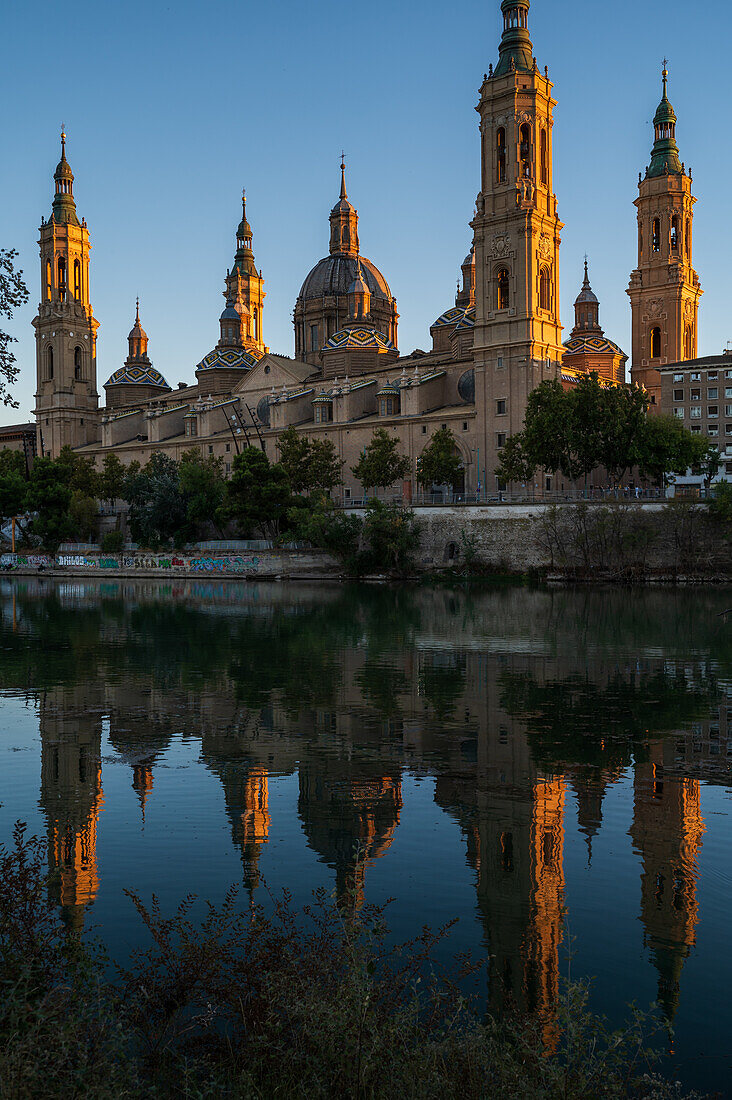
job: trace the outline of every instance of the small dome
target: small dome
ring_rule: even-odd
[[[170,390],[171,388],[159,371],[150,365],[144,367],[135,365],[124,365],[115,371],[105,383],[105,387],[117,385],[151,385]]]
[[[447,327],[455,325],[464,319],[466,313],[466,309],[461,307],[456,306],[450,308],[437,318],[431,327]]]
[[[400,392],[398,385],[394,382],[386,382],[376,393],[376,397],[387,396],[399,396]]]
[[[209,352],[196,367],[196,371],[219,369],[240,369],[244,371],[251,370],[264,355],[248,349],[216,348]]]
[[[61,137],[62,147],[61,158],[55,170],[54,177],[55,181],[66,180],[73,182],[74,178],[72,171],[69,164],[66,159],[65,152],[65,145],[66,135],[62,130]]]
[[[232,299],[228,299],[224,310],[220,316],[220,321],[233,321],[237,323],[240,323],[241,318],[239,313],[235,307]]]
[[[627,357],[620,347],[612,341],[603,336],[589,335],[578,334],[563,344],[568,353],[575,354],[582,352],[597,353],[610,353],[627,358]]]
[[[331,395],[322,390],[313,400],[312,404],[332,404],[333,399]]]
[[[382,333],[375,329],[362,327],[354,327],[338,331],[329,338],[325,345],[323,350],[341,350],[347,348],[355,348],[359,349],[374,348],[386,351],[396,351],[394,344]]]
[[[346,295],[358,274],[359,260],[362,276],[372,296],[391,302],[392,296],[388,284],[381,273],[372,262],[363,256],[359,257],[342,254],[335,254],[322,258],[308,274],[301,287],[299,298],[304,301],[335,295]]]

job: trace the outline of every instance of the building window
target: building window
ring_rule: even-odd
[[[684,400],[684,389],[674,389],[673,394],[673,398],[675,402],[680,402]]]
[[[259,340],[258,310],[255,308],[253,311],[253,337],[255,341]]]
[[[427,429],[425,425],[423,425],[422,428],[422,434],[426,434]]]
[[[689,218],[686,219],[685,242],[685,254],[688,260],[691,254],[691,222]]]
[[[708,435],[711,437],[718,437],[718,425],[708,425]]]
[[[61,301],[65,300],[66,296],[66,263],[64,257],[59,257],[57,267],[58,280],[57,278],[58,294]]]
[[[498,310],[508,309],[509,305],[509,272],[505,267],[498,271],[496,278],[496,286],[497,290],[496,301],[496,306]]]
[[[707,381],[716,381],[718,376],[718,371],[709,371],[707,374]]]
[[[548,187],[548,167],[547,144],[547,134],[545,129],[541,129],[540,139],[541,177],[542,186]]]
[[[718,415],[718,405],[709,405],[708,407],[707,414],[709,418],[716,418]]]
[[[499,450],[505,446],[507,437],[506,433],[496,433],[496,445]]]
[[[651,358],[660,358],[661,352],[661,331],[659,327],[654,327],[651,332],[650,349],[650,354]]]
[[[53,347],[49,345],[46,350],[46,380],[52,380],[54,376],[54,356]]]
[[[496,402],[496,415],[505,415],[507,410],[507,403],[506,399],[497,399]]]
[[[520,152],[521,174],[522,178],[529,178],[531,175],[531,129],[529,124],[524,123],[520,129]]]
[[[660,218],[654,218],[652,224],[652,251],[656,253],[660,252]]]
[[[332,421],[332,406],[327,403],[320,403],[315,406],[315,415],[314,417],[315,423],[326,423]]]
[[[683,419],[685,414],[683,407],[674,407],[674,416],[680,419]]]
[[[673,216],[671,221],[670,240],[670,247],[672,252],[678,252],[679,236],[679,228],[677,216]]]
[[[231,473],[231,464],[226,462],[225,467],[225,472],[228,477]]]
[[[700,388],[692,388],[690,391],[690,401],[699,401],[701,397],[701,392]]]
[[[727,423],[725,426],[725,435],[732,436],[732,423]],[[732,413],[727,413],[727,415],[732,415]]]
[[[310,326],[311,347],[311,351],[319,351],[318,329],[318,325],[316,324]]]
[[[498,356],[497,361],[497,369],[502,369],[503,367],[503,358]]]
[[[696,434],[700,434],[701,433],[701,429],[700,425],[693,425],[690,429],[692,433]]]
[[[541,309],[548,311],[551,309],[551,276],[548,268],[543,267],[540,274],[539,295],[539,304]]]
[[[732,405],[726,405],[725,408],[725,415],[729,417],[732,417]]]
[[[78,381],[82,379],[82,349],[78,345],[74,350],[74,378]]]
[[[74,261],[74,298],[78,301],[81,297],[81,269],[78,259]]]
[[[707,396],[707,400],[717,400],[718,396],[718,387],[708,387]]]
[[[225,450],[228,454],[229,453],[231,448],[231,444],[230,443],[226,443],[225,446]]]
[[[690,378],[692,382],[696,382],[701,380],[701,372],[691,372]],[[732,375],[729,376],[732,377]]]
[[[701,406],[691,406],[689,411],[690,419],[701,419]]]
[[[396,414],[396,399],[392,397],[389,397],[380,399],[380,416],[391,416]]]
[[[497,183],[504,183],[506,179],[506,149],[505,130],[499,127],[496,134],[496,177]]]
[[[213,445],[208,445],[208,453],[209,455],[213,455],[213,451],[214,451]]]
[[[46,261],[46,299],[50,300],[52,296],[52,266],[50,261]]]
[[[467,422],[463,422],[462,429],[464,432],[468,430],[468,424]]]
[[[689,359],[693,358],[693,339],[691,326],[687,325],[685,329],[685,358]]]

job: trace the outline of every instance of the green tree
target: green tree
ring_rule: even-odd
[[[534,474],[536,468],[536,464],[527,453],[524,432],[519,432],[509,437],[504,446],[499,452],[499,464],[495,469],[495,473],[500,483],[505,484],[512,482],[523,482],[530,481]]]
[[[22,452],[5,448],[0,451],[0,522],[25,512],[28,487],[26,475],[25,457]]]
[[[99,476],[99,497],[111,505],[115,499],[123,499],[124,495],[127,470],[125,466],[114,452],[109,452],[104,457],[102,470]]]
[[[454,435],[449,428],[441,428],[435,432],[417,461],[417,482],[426,488],[434,485],[453,485],[457,483],[463,470],[462,460],[458,451]]]
[[[283,467],[278,464],[271,464],[263,451],[254,447],[246,447],[233,459],[231,480],[227,483],[227,509],[229,514],[234,517],[242,533],[248,537],[258,530],[268,538],[277,538],[284,528],[288,511],[293,503],[289,479]]]
[[[600,432],[600,446],[597,465],[603,466],[618,483],[626,472],[638,463],[642,450],[644,436],[648,426],[648,396],[642,388],[634,384],[630,386],[604,386],[603,393]]]
[[[550,379],[541,383],[528,396],[523,433],[523,450],[527,463],[533,464],[532,470],[539,466],[552,471],[559,470],[572,481],[582,472],[572,461],[572,437],[574,426],[572,422],[572,407],[567,393],[557,379]]]
[[[68,480],[67,472],[59,462],[48,458],[35,458],[29,482],[26,506],[29,510],[37,513],[32,524],[32,532],[39,537],[44,547],[53,553],[61,542],[73,536],[74,528],[69,512],[72,490]]]
[[[76,491],[93,498],[101,497],[100,484],[100,475],[93,458],[81,455],[74,451],[69,445],[65,445],[60,452],[56,462],[66,478],[72,491]]]
[[[294,493],[311,493],[315,491],[329,492],[332,488],[341,483],[343,461],[338,458],[334,444],[331,440],[312,439],[298,432],[294,426],[290,426],[278,438],[277,445],[280,455],[279,463],[286,472]]]
[[[398,505],[372,499],[368,504],[363,529],[363,535],[368,547],[368,564],[372,569],[385,570],[401,575],[411,573],[415,566],[415,557],[419,547],[422,525],[411,510],[405,509]]]
[[[305,506],[292,507],[288,513],[288,518],[292,525],[295,538],[310,542],[314,546],[328,551],[341,561],[349,573],[359,573],[361,564],[359,550],[363,526],[363,520],[356,515],[348,514],[336,507],[324,496]]]
[[[154,549],[163,544],[181,545],[187,540],[190,527],[187,514],[187,500],[180,487],[178,465],[172,457],[155,451],[142,469],[138,464],[131,464],[125,482],[125,495],[129,503],[129,522],[133,539],[143,545]]]
[[[387,488],[396,481],[410,477],[410,460],[399,452],[397,440],[390,436],[383,427],[374,430],[371,440],[365,449],[356,465],[352,469],[353,474],[366,490],[370,488]]]
[[[204,458],[197,447],[182,453],[179,469],[180,488],[187,502],[187,518],[195,526],[200,528],[208,522],[212,523],[217,533],[221,535],[222,527],[225,520],[224,505],[226,494],[226,483],[223,470],[223,460],[210,455]]]
[[[77,489],[72,491],[69,506],[69,517],[72,528],[72,537],[76,540],[82,542],[91,541],[96,538],[98,526],[98,505],[96,499]]]
[[[29,295],[23,279],[21,270],[16,270],[15,264],[18,254],[15,249],[0,249],[0,315],[8,319],[12,318],[14,310],[27,302]],[[13,399],[9,391],[11,386],[15,383],[19,371],[14,355],[9,346],[17,341],[14,337],[0,330],[0,398],[5,406],[18,407],[18,402]]]
[[[703,464],[709,444],[706,438],[689,431],[678,418],[666,415],[647,416],[637,456],[637,461],[642,475],[664,487],[668,474],[683,474],[690,468],[699,467]]]

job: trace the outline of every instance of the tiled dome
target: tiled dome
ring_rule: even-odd
[[[251,370],[262,357],[262,353],[258,353],[250,349],[240,348],[215,348],[195,367],[196,371],[203,370],[210,370],[218,368],[229,369],[240,369],[246,371]]]
[[[104,386],[139,384],[156,386],[170,390],[170,387],[160,372],[150,365],[146,367],[131,365],[125,365],[115,370]]]
[[[361,349],[366,348],[376,348],[388,351],[396,351],[394,344],[382,333],[376,329],[363,327],[354,327],[338,331],[329,338],[325,345],[324,350],[351,348]]]

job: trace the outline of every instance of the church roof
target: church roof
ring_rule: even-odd
[[[251,370],[262,357],[262,353],[247,348],[221,348],[217,347],[207,354],[196,367],[196,371],[216,369],[241,369],[246,371]]]
[[[171,388],[160,372],[151,365],[144,366],[130,365],[126,364],[114,371],[104,386],[109,386],[125,384],[153,385],[170,390]]]
[[[567,352],[571,354],[588,353],[609,353],[622,356],[625,360],[627,357],[620,347],[612,341],[603,336],[588,334],[579,334],[566,341],[563,345]]]
[[[359,260],[361,276],[366,283],[370,292],[374,297],[391,301],[391,291],[384,277],[372,262],[363,256],[354,256],[336,253],[323,258],[314,267],[307,276],[302,285],[299,296],[304,301],[334,295],[346,295],[359,273]]]
[[[340,350],[346,348],[355,348],[362,349],[375,347],[381,350],[396,351],[395,345],[381,332],[373,328],[358,326],[338,331],[329,338],[325,345],[323,350]]]
[[[467,308],[456,306],[444,312],[433,324],[431,328],[444,327],[458,327],[463,328],[475,326],[475,307],[469,307]]]

